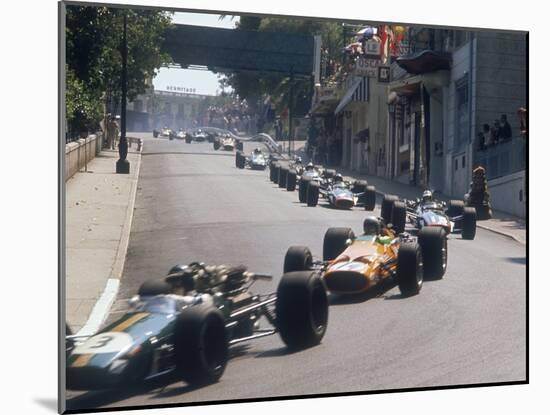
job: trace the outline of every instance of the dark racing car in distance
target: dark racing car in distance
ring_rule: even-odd
[[[330,206],[341,209],[349,209],[359,205],[363,205],[365,210],[373,211],[375,207],[376,195],[375,186],[368,186],[367,181],[361,180],[355,181],[353,184],[343,179],[342,175],[337,174],[330,178],[325,178],[319,181],[309,181],[305,190],[305,198],[308,206],[317,206],[320,197],[326,199]]]
[[[328,320],[328,302],[324,283],[316,273],[309,271],[284,273],[280,281],[276,293],[265,295],[253,295],[248,289],[257,279],[271,280],[271,276],[249,273],[245,267],[210,266],[200,263],[192,263],[187,266],[175,266],[164,279],[148,281],[142,284],[136,297],[130,300],[131,308],[126,314],[91,337],[68,336],[66,341],[67,359],[67,388],[75,390],[95,390],[124,386],[172,372],[189,384],[198,386],[218,381],[223,374],[228,358],[229,346],[278,333],[289,350],[301,350],[319,344],[325,333]],[[271,327],[262,329],[259,324],[262,317]]]
[[[444,229],[447,234],[460,232],[463,239],[472,240],[475,238],[477,223],[476,209],[472,207],[465,207],[463,201],[457,200],[451,200],[448,205],[446,202],[434,200],[433,194],[429,189],[423,192],[422,199],[399,201],[397,196],[393,195],[385,195],[383,199],[381,210],[381,214],[384,219],[393,221],[396,228],[402,231],[404,230],[407,222],[417,229],[421,229],[425,227],[439,227]]]
[[[302,246],[291,246],[285,255],[284,272],[312,270],[318,273],[324,281],[329,291],[335,294],[360,294],[365,292],[386,280],[393,279],[397,284],[402,294],[406,296],[417,294],[421,289],[424,278],[441,279],[446,271],[447,257],[447,238],[442,228],[423,228],[416,237],[407,233],[398,234],[380,218],[370,216],[365,219],[363,226],[363,235],[356,237],[351,228],[329,228],[325,234],[323,244],[323,260],[315,261],[308,247]]]
[[[248,166],[250,169],[257,170],[265,170],[268,164],[268,157],[262,152],[260,148],[256,148],[249,156],[245,156],[245,154],[240,150],[236,152],[235,160],[236,168],[243,169]]]

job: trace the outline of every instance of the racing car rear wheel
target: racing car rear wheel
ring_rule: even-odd
[[[358,180],[354,182],[352,190],[355,193],[361,193],[365,191],[368,185],[368,182],[364,180]]]
[[[318,182],[314,181],[310,181],[307,186],[306,191],[306,196],[307,206],[311,207],[315,207],[317,205],[319,197],[319,190],[320,186]]]
[[[306,177],[303,177],[300,179],[298,193],[300,203],[306,203],[306,197],[308,185],[310,181],[310,179]]]
[[[324,237],[323,246],[323,261],[332,261],[337,257],[345,250],[348,245],[348,241],[352,241],[355,237],[354,233],[351,228],[336,227],[327,229]]]
[[[445,273],[447,265],[447,239],[445,230],[441,227],[428,227],[424,226],[418,233],[418,241],[421,246],[424,266],[424,274],[426,278],[435,279],[441,279]]]
[[[202,385],[217,382],[224,372],[228,358],[228,337],[226,332],[224,318],[220,310],[210,305],[202,304],[183,309],[177,318],[174,335],[176,369],[179,376],[186,382],[192,385]]]
[[[296,182],[297,176],[296,171],[290,170],[287,175],[286,187],[287,191],[294,191],[296,188]]]
[[[374,210],[376,202],[376,195],[375,186],[367,186],[364,197],[365,210],[371,211]]]
[[[244,169],[246,161],[246,159],[244,155],[241,151],[239,151],[236,156],[237,158],[237,167],[241,169]]]
[[[391,223],[394,231],[398,234],[404,232],[405,228],[406,218],[406,206],[404,202],[398,201],[394,201],[391,212]]]
[[[172,286],[164,280],[149,280],[142,283],[138,290],[138,296],[153,296],[165,294],[170,294],[172,291]]]
[[[464,207],[463,211],[462,228],[462,239],[473,240],[475,237],[476,233],[477,219],[477,215],[475,207]]]
[[[279,170],[278,185],[279,188],[285,188],[286,190],[286,184],[288,172],[288,167],[284,166],[281,166]]]
[[[336,175],[336,171],[332,169],[328,169],[324,171],[324,177],[328,179],[332,178]]]
[[[275,163],[271,162],[269,165],[270,173],[270,181],[274,183],[277,176],[274,174],[276,173],[275,168]]]
[[[464,206],[464,201],[460,200],[452,200],[449,202],[449,206],[446,212],[447,216],[451,217],[450,218],[462,215],[463,214]]]
[[[308,247],[304,246],[292,246],[287,249],[284,261],[284,273],[296,271],[303,271],[310,270],[312,266],[313,261],[311,252]]]
[[[219,141],[215,140],[213,143],[213,146],[214,150],[218,150],[219,149],[221,145]]]
[[[391,222],[392,217],[391,216],[393,204],[393,202],[398,201],[398,197],[394,195],[384,195],[384,196],[381,207],[381,216],[385,222],[386,224]]]
[[[328,300],[325,286],[318,273],[310,271],[297,271],[283,274],[277,290],[276,309],[276,317],[277,327],[282,339],[289,349],[302,349],[319,344],[325,334],[328,321]]]
[[[185,142],[187,143],[191,143],[192,141],[192,139],[188,134],[185,138]]]
[[[237,150],[243,151],[244,150],[244,146],[242,141],[236,141],[236,146]]]
[[[409,296],[418,294],[421,289],[423,282],[423,273],[422,252],[418,244],[409,242],[401,244],[398,251],[397,274],[397,280],[400,291],[403,296]]]

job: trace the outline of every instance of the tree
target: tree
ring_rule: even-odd
[[[103,115],[97,111],[97,105],[103,102],[107,107],[109,102],[119,102],[121,94],[121,58],[123,14],[127,14],[128,74],[127,83],[128,99],[132,100],[146,89],[146,81],[152,79],[160,66],[172,60],[162,46],[165,32],[171,25],[170,13],[147,10],[136,10],[86,6],[67,6],[66,25],[67,93],[67,117],[69,128],[74,134],[83,130],[95,128]]]

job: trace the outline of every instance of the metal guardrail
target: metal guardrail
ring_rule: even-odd
[[[479,150],[474,153],[474,160],[475,166],[480,165],[484,167],[486,171],[487,179],[489,180],[515,173],[525,170],[527,153],[526,148],[526,140],[520,136],[507,141],[491,146],[484,150]]]

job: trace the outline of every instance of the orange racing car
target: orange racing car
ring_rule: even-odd
[[[307,270],[318,270],[329,291],[336,294],[362,294],[384,280],[395,279],[403,296],[416,295],[421,289],[424,277],[432,279],[441,279],[446,271],[447,257],[447,239],[444,229],[437,227],[423,227],[416,236],[406,233],[398,234],[380,218],[368,216],[363,223],[364,233],[357,238],[351,228],[329,228],[325,234],[323,245],[323,260],[315,261],[308,247],[302,246],[291,246],[285,255],[284,272]]]

